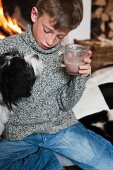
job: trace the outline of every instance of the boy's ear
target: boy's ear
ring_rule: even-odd
[[[33,7],[31,11],[31,19],[33,23],[37,21],[38,15],[38,9],[35,7]]]

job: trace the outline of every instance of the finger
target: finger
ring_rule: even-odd
[[[79,74],[82,76],[86,76],[91,75],[91,69],[87,70],[88,71],[84,70],[79,70]]]
[[[91,67],[90,62],[89,64],[81,65],[79,66],[79,70],[86,70],[91,69]]]
[[[92,51],[90,50],[89,49],[87,57],[89,57],[89,59],[92,55]]]
[[[86,57],[85,56],[84,61],[86,64],[90,64],[91,63],[91,59]]]
[[[79,69],[79,74],[82,75],[86,76],[90,74],[91,74],[91,66],[90,65],[85,67],[84,66],[84,70],[82,66],[82,69]]]
[[[87,74],[88,72],[88,75],[91,71],[91,66],[90,68],[86,69],[88,70],[84,69],[83,71],[83,69],[81,70],[80,68],[79,73],[82,74]]]

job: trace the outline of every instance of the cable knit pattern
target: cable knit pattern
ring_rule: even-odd
[[[67,84],[69,80],[69,75],[65,72],[64,68],[61,68],[58,63],[58,54],[61,49],[62,51],[64,47],[60,45],[48,50],[44,50],[39,47],[36,42],[32,34],[31,27],[29,26],[27,31],[19,35],[10,36],[0,41],[0,54],[10,51],[14,49],[18,49],[18,51],[24,54],[31,54],[29,53],[37,54],[43,60],[44,68],[41,77],[37,80],[33,87],[32,91],[32,95],[28,98],[23,98],[13,112],[9,113],[9,120],[6,126],[4,133],[4,137],[8,139],[19,140],[17,139],[22,139],[30,134],[35,133],[55,133],[62,129],[67,127],[73,124],[77,121],[75,116],[71,108],[77,103],[81,96],[85,87],[85,84],[88,78],[86,77],[77,76],[73,82],[68,86]]]

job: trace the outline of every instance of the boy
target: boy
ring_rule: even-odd
[[[27,32],[4,39],[0,43],[0,54],[10,51],[14,48],[18,48],[18,51],[24,54],[29,54],[31,53],[38,54],[39,58],[42,59],[44,65],[44,69],[40,78],[35,84],[32,91],[32,95],[28,99],[23,99],[15,109],[9,115],[9,120],[7,124],[3,135],[6,140],[0,143],[0,169],[21,170],[30,170],[34,169],[39,170],[61,170],[61,166],[57,158],[61,156],[65,157],[72,161],[72,163],[84,169],[95,169],[102,170],[112,169],[113,165],[113,149],[110,143],[94,133],[86,129],[78,122],[72,110],[73,106],[77,103],[81,96],[85,87],[85,84],[91,71],[90,62],[91,62],[90,57],[91,53],[89,50],[88,56],[86,56],[84,60],[85,64],[79,67],[79,75],[74,77],[74,80],[69,84],[68,84],[70,76],[61,68],[57,65],[59,51],[63,50],[63,48],[60,44],[62,40],[68,33],[79,25],[83,16],[83,11],[82,0],[38,0],[36,7],[33,7],[31,12],[32,26],[28,28]]]

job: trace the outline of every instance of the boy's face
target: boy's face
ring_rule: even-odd
[[[51,19],[46,13],[39,17],[38,16],[38,12],[37,8],[33,7],[31,14],[31,18],[33,23],[33,34],[36,41],[39,46],[44,49],[49,49],[59,44],[62,40],[68,33],[66,32],[62,32],[57,30],[52,26]]]

